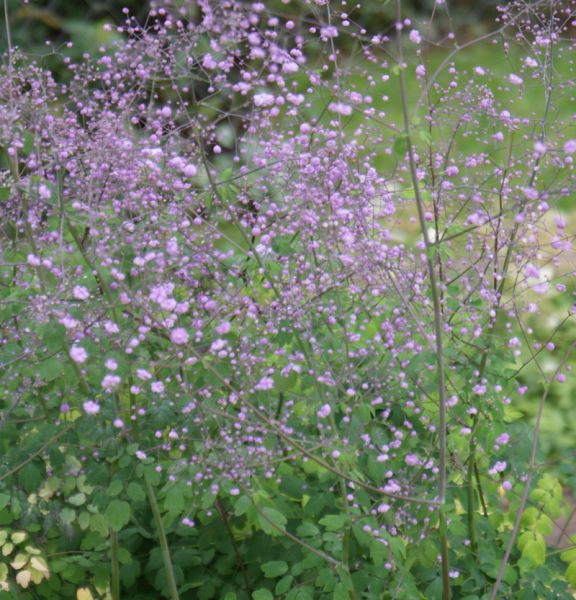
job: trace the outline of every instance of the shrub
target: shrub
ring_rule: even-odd
[[[0,75],[2,172],[2,256],[0,298],[2,383],[0,537],[5,562],[0,577],[6,598],[228,598],[568,598],[576,582],[574,554],[549,552],[545,539],[563,509],[562,484],[541,469],[537,453],[540,422],[550,388],[565,381],[572,346],[556,351],[550,334],[538,340],[529,322],[550,299],[568,293],[573,238],[563,216],[574,190],[573,2],[512,2],[500,8],[497,29],[477,40],[465,40],[434,25],[449,14],[439,1],[429,21],[418,25],[398,14],[391,32],[372,32],[355,23],[356,8],[325,1],[291,2],[154,2],[143,25],[129,14],[119,27],[105,26],[106,44],[76,62],[62,49],[58,72],[10,45]],[[539,369],[541,398],[534,428],[519,420],[513,401],[528,391],[522,378],[525,365]],[[497,61],[464,49],[494,45]],[[570,310],[557,329],[571,327]]]

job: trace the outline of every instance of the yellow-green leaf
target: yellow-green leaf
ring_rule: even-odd
[[[571,562],[567,569],[565,573],[565,577],[566,579],[573,588],[576,588],[576,561],[572,562]]]
[[[16,576],[16,580],[19,585],[24,588],[27,588],[32,578],[32,573],[28,570],[21,570]]]
[[[79,588],[76,593],[76,596],[77,600],[93,600],[93,597],[91,592],[89,588]]]
[[[47,564],[44,558],[39,556],[33,556],[30,560],[30,566],[44,575],[47,576],[49,575],[49,569]]]
[[[15,544],[19,544],[23,542],[27,537],[27,536],[26,532],[15,532],[11,534],[11,541]]]
[[[26,555],[22,553],[18,553],[14,559],[11,563],[11,566],[16,570],[22,569],[28,562],[29,557]]]
[[[546,556],[546,548],[544,544],[536,540],[532,540],[527,543],[524,547],[522,553],[522,557],[527,559],[535,566],[544,564]]]
[[[2,548],[2,554],[3,556],[7,556],[12,552],[14,548],[14,544],[13,544],[9,542],[9,543],[4,544]]]

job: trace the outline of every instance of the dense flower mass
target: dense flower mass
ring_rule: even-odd
[[[0,262],[2,410],[23,419],[46,420],[72,445],[81,430],[81,470],[88,475],[125,450],[152,476],[183,483],[192,509],[179,522],[192,531],[220,497],[259,498],[261,482],[290,482],[278,465],[295,464],[295,477],[331,475],[359,544],[369,535],[371,553],[386,562],[381,586],[402,586],[403,563],[395,542],[419,543],[433,533],[445,540],[445,513],[456,524],[466,505],[472,515],[451,550],[454,565],[469,544],[475,553],[474,520],[487,513],[483,489],[497,499],[531,479],[534,465],[519,462],[515,448],[524,434],[508,405],[526,391],[518,373],[541,352],[554,364],[542,375],[562,381],[567,371],[551,340],[539,343],[529,321],[544,305],[568,294],[573,268],[573,235],[563,216],[574,193],[575,115],[563,113],[561,103],[574,98],[575,3],[511,2],[499,9],[497,45],[512,65],[505,77],[495,64],[459,64],[454,33],[442,38],[432,21],[416,24],[398,14],[386,32],[371,31],[349,2],[302,2],[301,14],[275,2],[155,0],[145,24],[130,16],[110,33],[110,43],[76,63],[63,54],[59,78],[39,59],[31,60],[13,47],[0,72],[0,145],[4,154],[0,183],[2,247]],[[271,512],[264,512],[265,531],[290,527]],[[71,467],[46,454],[47,469],[61,477]],[[448,550],[443,547],[442,570],[453,581],[461,581],[461,568],[448,570]],[[537,107],[522,99],[534,87],[544,98]],[[446,49],[441,59],[429,58],[428,43]],[[388,106],[393,97],[402,108],[396,115]],[[331,541],[322,552],[341,553]],[[454,511],[437,512],[447,502]]]

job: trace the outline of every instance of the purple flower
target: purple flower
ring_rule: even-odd
[[[265,376],[256,384],[255,389],[260,391],[264,391],[272,389],[274,386],[274,382],[272,378],[268,376]]]
[[[79,300],[86,300],[90,297],[90,293],[88,289],[86,287],[82,286],[75,286],[73,289],[72,293],[74,297],[75,298]]]
[[[419,464],[420,462],[419,457],[413,454],[409,454],[405,456],[405,460],[406,464],[410,466],[415,466]]]
[[[422,39],[420,34],[418,30],[414,29],[410,31],[409,37],[410,41],[417,45],[421,43]]]
[[[257,107],[266,107],[273,106],[275,101],[275,97],[271,94],[267,93],[259,93],[254,96],[254,105]]]
[[[99,413],[100,411],[100,407],[98,403],[94,401],[90,400],[83,402],[83,408],[85,412],[89,415],[95,415]]]
[[[108,374],[104,376],[104,377],[101,383],[102,386],[106,392],[111,393],[114,389],[120,385],[121,381],[121,377],[117,375]]]
[[[69,354],[72,360],[76,363],[81,364],[87,361],[88,355],[87,351],[83,348],[75,345],[71,347]]]
[[[160,381],[156,381],[151,384],[151,388],[152,392],[160,394],[164,392],[165,388],[164,384]]]
[[[170,335],[170,338],[173,344],[177,345],[181,345],[186,344],[189,340],[189,335],[185,328],[180,327],[176,327],[178,328],[173,329]]]

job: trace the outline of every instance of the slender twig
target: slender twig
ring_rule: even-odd
[[[433,257],[437,250],[430,242],[426,225],[424,205],[420,190],[414,149],[411,136],[411,128],[404,71],[401,28],[398,26],[397,43],[399,63],[399,76],[401,101],[405,133],[407,143],[410,172],[417,208],[419,224],[421,229],[425,247],[427,268],[433,303],[438,386],[439,418],[439,502],[444,505],[446,498],[446,479],[447,471],[446,464],[447,450],[446,439],[447,435],[446,416],[446,408],[447,404],[446,393],[442,322],[442,310]],[[441,548],[441,563],[443,587],[443,600],[451,600],[448,549],[445,515],[441,510],[439,516],[439,521]],[[402,24],[401,9],[401,0],[397,0],[397,25]]]
[[[118,533],[112,530],[110,531],[111,569],[111,585],[110,583],[112,600],[120,600],[120,576],[119,553]]]
[[[401,99],[411,176],[417,208],[419,223],[422,232],[426,254],[426,262],[432,295],[434,314],[435,343],[438,380],[439,410],[439,501],[444,502],[446,494],[446,396],[442,322],[440,300],[437,279],[432,256],[437,251],[429,239],[424,212],[424,205],[419,184],[414,149],[411,137],[411,130],[407,94],[402,63],[399,71]],[[400,63],[404,62],[402,56],[402,40],[400,30],[398,36],[398,47]],[[401,23],[401,2],[398,0],[398,23]]]
[[[0,476],[0,482],[17,472],[31,462],[43,452],[52,444],[63,435],[68,432],[72,425],[69,425],[53,436],[44,444],[40,448],[34,452],[26,459],[5,473]]]
[[[148,479],[144,476],[144,483],[150,506],[153,516],[158,537],[162,555],[165,571],[166,580],[170,597],[170,600],[179,600],[179,594],[176,581],[166,534],[160,511],[154,491]]]
[[[308,550],[328,563],[333,567],[345,569],[345,566],[341,562],[320,550],[317,549],[291,533],[277,523],[272,519],[256,504],[252,498],[250,498],[253,506],[257,513],[274,529],[289,539]]]
[[[246,569],[246,565],[239,550],[237,542],[229,522],[228,517],[220,499],[221,498],[217,498],[215,504],[224,524],[231,542],[236,558],[237,564],[242,574],[247,594],[250,596],[252,595],[252,590]]]
[[[570,513],[557,538],[555,546],[560,546],[563,537],[567,536],[567,531],[573,518],[576,514],[576,506],[574,506]]]

